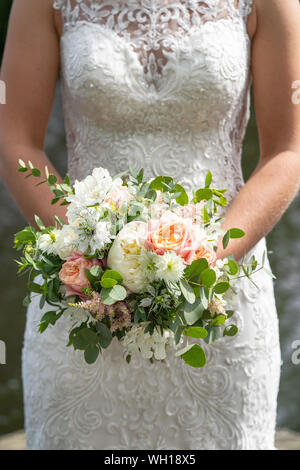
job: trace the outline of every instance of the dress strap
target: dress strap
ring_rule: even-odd
[[[254,0],[239,0],[239,8],[244,19],[247,22],[248,17],[251,13],[252,12],[253,4]]]
[[[61,10],[63,6],[65,0],[54,0],[53,3],[53,8],[57,10]]]

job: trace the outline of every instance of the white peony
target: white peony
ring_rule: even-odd
[[[183,274],[185,268],[185,264],[182,258],[173,252],[166,252],[164,255],[158,256],[155,264],[156,272],[155,277],[160,280],[174,282],[179,281]]]
[[[136,293],[141,292],[146,286],[148,282],[141,265],[140,256],[146,235],[147,231],[147,224],[144,222],[138,221],[134,221],[127,224],[119,233],[116,237],[108,254],[107,263],[110,268],[116,270],[122,275],[124,286]]]
[[[59,233],[59,229],[53,229],[51,232],[43,234],[39,233],[38,235],[37,242],[37,248],[43,252],[44,253],[57,255],[56,241]]]
[[[68,225],[64,225],[61,230],[57,232],[55,246],[57,253],[60,257],[60,258],[64,260],[71,256],[72,252],[78,250],[78,236],[76,232],[72,226]]]

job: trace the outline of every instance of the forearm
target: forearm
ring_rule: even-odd
[[[53,195],[46,183],[36,187],[39,180],[32,176],[26,179],[23,173],[18,173],[18,159],[21,158],[24,162],[31,161],[33,165],[43,171],[46,164],[49,172],[55,174],[60,183],[62,179],[42,150],[36,148],[23,146],[10,146],[7,148],[0,147],[0,176],[7,188],[11,193],[20,210],[29,223],[35,226],[34,215],[38,215],[46,225],[55,225],[55,215],[56,215],[66,220],[65,214],[66,210],[64,206],[57,205],[51,205],[51,200],[53,199]]]
[[[237,260],[238,260],[256,244],[263,236],[267,235],[278,221],[298,192],[300,185],[300,155],[293,152],[283,152],[267,160],[265,164],[260,164],[235,198],[227,210],[222,228],[226,230],[232,227],[237,227],[243,229],[247,235],[239,239],[234,239],[230,241],[225,251],[222,246],[222,239],[220,239],[217,254],[217,258],[223,258],[229,254],[233,254]]]

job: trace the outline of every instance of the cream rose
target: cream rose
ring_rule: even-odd
[[[138,221],[134,221],[127,224],[119,233],[113,243],[108,255],[107,264],[110,268],[116,270],[122,275],[124,286],[136,293],[141,292],[147,284],[147,280],[142,270],[139,256],[143,247],[147,231],[147,224],[144,222]]]

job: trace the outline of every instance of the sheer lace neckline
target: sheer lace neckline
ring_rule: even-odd
[[[186,37],[190,37],[195,32],[199,32],[206,23],[228,20],[238,22],[250,13],[252,0],[118,0],[113,2],[109,0],[54,0],[54,8],[62,10],[64,25],[62,34],[71,27],[86,22],[96,24],[127,42],[136,56],[143,70],[146,82],[153,85],[162,77],[164,68],[166,68],[170,54],[173,54],[177,47],[177,43]]]

